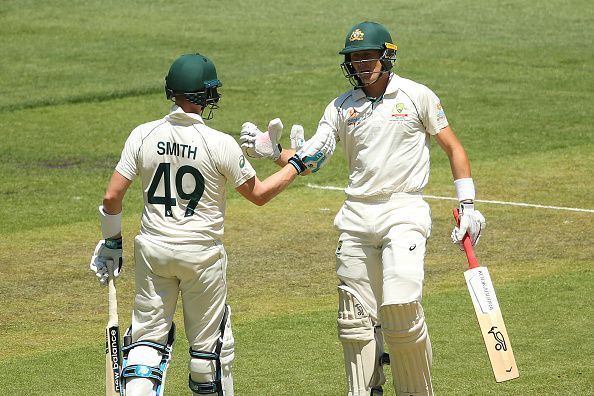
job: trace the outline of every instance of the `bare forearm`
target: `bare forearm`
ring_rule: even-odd
[[[262,181],[261,181],[256,177],[252,178],[236,188],[238,192],[251,202],[260,206],[264,205],[285,189],[295,178],[297,174],[296,168],[291,165],[286,165],[279,171]]]
[[[285,165],[281,170],[270,176],[261,182],[254,190],[255,195],[259,196],[262,205],[268,202],[282,191],[294,180],[297,175],[295,168],[291,165]]]
[[[109,214],[119,214],[122,210],[122,203],[127,190],[132,182],[124,177],[116,171],[112,175],[102,202],[104,211]]]
[[[471,173],[469,161],[466,153],[462,145],[449,126],[442,129],[435,137],[438,143],[448,157],[450,163],[452,174],[455,180],[463,178],[467,178],[471,177]]]
[[[449,156],[449,160],[451,168],[452,173],[454,180],[471,177],[471,171],[469,161],[467,156],[462,146],[458,146],[453,150]]]
[[[288,164],[288,160],[295,154],[296,150],[292,149],[287,149],[283,148],[282,153],[281,151],[280,156],[275,162],[278,166],[283,167],[287,165]]]

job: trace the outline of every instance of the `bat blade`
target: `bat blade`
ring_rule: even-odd
[[[119,396],[121,393],[121,381],[120,377],[121,371],[121,352],[120,335],[117,308],[117,298],[114,278],[113,275],[113,265],[108,264],[108,270],[110,275],[108,281],[108,310],[109,314],[106,329],[106,370],[105,374],[106,386],[106,396]]]
[[[488,269],[485,267],[477,267],[467,270],[464,274],[468,288],[474,307],[477,318],[496,381],[501,382],[513,379],[519,377],[519,373],[512,348]]]
[[[470,238],[467,233],[463,238],[463,246],[468,262],[468,269],[464,274],[469,292],[471,297],[477,318],[488,354],[496,382],[501,382],[520,377],[511,345],[489,272],[487,268],[480,266],[474,252]],[[453,213],[458,226],[460,221],[458,209],[454,208]]]

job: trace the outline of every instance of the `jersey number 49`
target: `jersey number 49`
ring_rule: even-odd
[[[185,212],[185,217],[189,217],[194,214],[194,210],[203,194],[204,190],[204,178],[198,169],[188,165],[184,165],[179,168],[175,175],[175,187],[177,195],[180,199],[189,201]],[[165,206],[165,217],[172,217],[172,207],[177,205],[177,200],[171,194],[171,163],[160,163],[158,166],[147,193],[148,199],[148,203],[155,204],[160,204]],[[186,174],[193,175],[195,182],[195,186],[193,191],[187,192],[183,190],[183,179]],[[164,196],[156,196],[155,193],[162,179],[164,179]]]

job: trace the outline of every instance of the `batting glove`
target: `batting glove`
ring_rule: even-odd
[[[274,160],[277,160],[280,156],[282,149],[279,142],[283,129],[283,124],[279,118],[275,118],[269,122],[268,129],[264,134],[256,125],[250,122],[243,123],[240,135],[241,146],[248,157],[255,158],[266,158]]]
[[[332,134],[327,134],[324,140],[319,139],[315,136],[304,144],[302,148],[298,150],[294,156],[290,158],[288,162],[293,165],[299,174],[301,174],[308,170],[315,173],[323,166],[325,162],[334,152],[336,142]]]
[[[474,209],[474,203],[460,203],[459,214],[460,212],[460,222],[459,226],[454,228],[451,235],[452,242],[459,245],[460,249],[463,250],[463,238],[467,232],[474,247],[478,244],[482,231],[486,225],[486,221],[483,215],[479,211]]]
[[[290,138],[291,148],[297,150],[301,149],[303,146],[305,142],[304,135],[304,129],[302,125],[296,124],[292,126],[290,133]]]
[[[107,238],[108,239],[100,240],[96,247],[90,263],[90,268],[95,274],[101,284],[102,285],[106,285],[109,277],[109,272],[107,266],[108,259],[114,263],[113,275],[116,279],[120,274],[123,265],[122,248],[122,239],[120,238],[115,239]]]

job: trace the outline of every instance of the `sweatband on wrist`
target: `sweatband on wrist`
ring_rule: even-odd
[[[105,212],[102,204],[99,208],[99,214],[101,225],[103,238],[105,239],[110,238],[116,235],[121,233],[122,211],[118,214],[112,215]]]
[[[472,178],[461,178],[463,179],[458,179],[454,181],[458,201],[461,202],[466,200],[470,200],[474,201],[475,197],[475,189],[474,184]]]
[[[296,153],[295,155],[288,160],[288,163],[292,165],[296,170],[298,174],[300,174],[308,169],[307,168],[307,167],[299,157]]]

